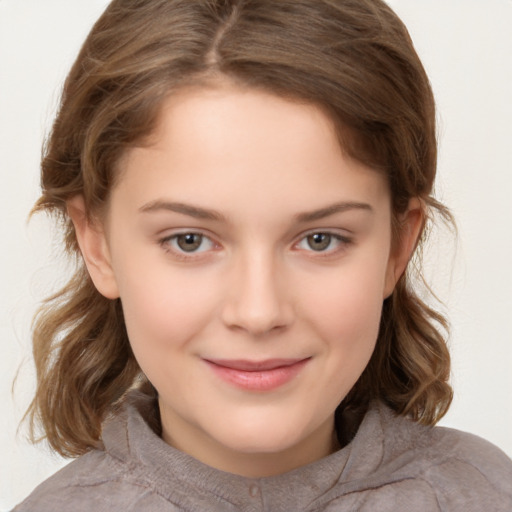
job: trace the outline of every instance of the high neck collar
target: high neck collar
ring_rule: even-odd
[[[177,497],[185,502],[188,496],[204,496],[205,502],[211,503],[213,496],[219,504],[219,510],[248,510],[247,503],[254,503],[254,510],[286,510],[303,509],[306,504],[313,504],[318,500],[325,501],[331,495],[343,493],[342,487],[354,487],[350,484],[371,474],[378,468],[383,456],[382,409],[378,404],[373,404],[363,420],[354,440],[339,451],[310,464],[277,476],[258,478],[248,478],[218,470],[168,445],[150,428],[151,416],[155,414],[155,399],[133,391],[127,398],[119,413],[105,424],[102,437],[105,451],[115,458],[126,463],[143,482],[151,482],[151,487],[164,497]]]

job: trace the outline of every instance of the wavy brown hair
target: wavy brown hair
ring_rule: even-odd
[[[42,194],[34,210],[52,212],[62,223],[67,251],[76,258],[76,271],[67,285],[45,302],[35,318],[33,342],[38,381],[36,394],[28,413],[34,433],[39,422],[50,445],[62,455],[77,456],[101,441],[101,422],[119,404],[127,390],[144,379],[131,350],[119,300],[107,300],[95,288],[82,261],[72,223],[67,215],[67,200],[79,194],[83,196],[89,217],[101,216],[116,180],[116,165],[126,148],[142,143],[154,130],[161,104],[175,90],[192,85],[206,86],[220,77],[238,84],[319,106],[335,122],[342,146],[351,156],[386,175],[391,190],[394,240],[400,239],[399,217],[413,197],[421,198],[427,221],[436,212],[449,219],[449,211],[431,197],[436,169],[435,105],[429,81],[404,25],[382,0],[113,0],[91,30],[65,82],[59,111],[45,145],[42,163]],[[343,431],[343,417],[366,406],[370,399],[381,399],[397,412],[425,424],[433,424],[447,411],[453,394],[448,382],[450,362],[445,342],[447,324],[442,316],[425,304],[413,290],[410,268],[400,279],[391,297],[385,300],[377,345],[369,364],[336,413],[339,438],[351,436]]]

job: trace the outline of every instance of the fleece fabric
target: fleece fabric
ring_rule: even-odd
[[[15,508],[15,512],[315,512],[323,511],[335,512],[512,512],[512,461],[495,446],[475,436],[455,430],[439,427],[424,427],[394,413],[382,403],[373,403],[364,418],[353,441],[337,452],[311,464],[278,476],[253,479],[239,476],[217,470],[167,445],[150,427],[148,422],[155,409],[154,400],[140,393],[133,393],[119,412],[105,424],[103,432],[103,449],[94,450],[75,460],[43,483],[22,503]]]

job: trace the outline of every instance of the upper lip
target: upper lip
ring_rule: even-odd
[[[269,359],[260,361],[246,360],[222,359],[206,359],[206,361],[222,367],[243,371],[253,372],[260,371],[267,371],[283,367],[291,366],[310,358],[277,358],[275,359]]]

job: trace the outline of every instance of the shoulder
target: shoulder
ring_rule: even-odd
[[[105,496],[107,492],[111,492],[122,483],[121,475],[122,471],[117,462],[103,452],[95,450],[84,455],[73,461],[42,483],[20,504],[12,512],[29,512],[72,511],[79,512],[91,509],[91,503],[100,502],[100,497]],[[103,510],[100,506],[97,510]]]
[[[453,511],[462,509],[466,512],[485,510],[489,512],[512,511],[512,460],[498,448],[489,442],[477,436],[457,430],[443,427],[424,427],[405,418],[397,417],[390,411],[381,409],[385,447],[385,465],[391,465],[402,459],[402,464],[396,464],[394,473],[416,481],[429,488],[435,496],[440,510]]]
[[[66,506],[70,507],[74,503],[69,498],[74,498],[77,494],[75,490],[83,489],[82,480],[84,476],[87,481],[87,475],[95,475],[99,472],[96,468],[104,466],[106,461],[105,458],[101,452],[94,451],[80,457],[65,466],[42,483],[20,504],[16,507],[13,512],[22,512],[36,510],[46,511],[51,509],[56,510],[66,510]]]
[[[170,512],[181,510],[164,496],[159,494],[144,475],[144,468],[117,459],[102,451],[93,451],[73,461],[38,486],[24,501],[14,508],[12,512],[136,512],[143,510],[154,510]]]
[[[439,500],[446,504],[446,510],[455,509],[454,506],[469,502],[473,508],[478,503],[482,505],[480,510],[495,511],[512,511],[512,462],[505,453],[489,442],[477,436],[456,430],[440,427],[434,427],[430,433],[431,447],[425,451],[423,457],[431,462],[426,465],[422,476],[437,490]]]
[[[89,452],[73,461],[42,483],[20,504],[12,512],[89,512],[93,510],[97,512],[133,512],[141,510],[155,510],[172,512],[178,510],[169,499],[159,493],[152,481],[152,475],[147,461],[137,455],[137,451],[144,451],[146,444],[146,437],[155,435],[140,414],[132,407],[127,404],[117,414],[104,424],[102,438],[104,447]]]

